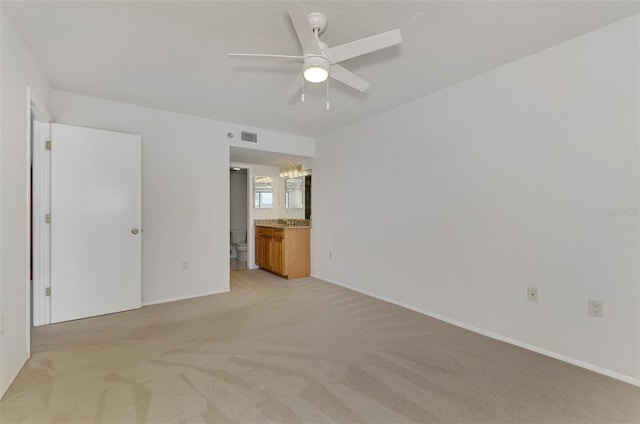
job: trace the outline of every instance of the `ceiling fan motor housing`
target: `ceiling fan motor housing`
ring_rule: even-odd
[[[312,31],[319,33],[317,34],[322,34],[326,30],[328,23],[328,19],[326,15],[322,13],[318,12],[312,12],[307,14],[307,15]]]

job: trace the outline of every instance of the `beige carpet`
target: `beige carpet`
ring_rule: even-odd
[[[503,343],[495,341],[387,303],[311,278],[287,281],[258,270],[232,272],[232,293],[146,307],[139,310],[38,328],[33,331],[33,355],[1,403],[0,422],[161,423],[240,422],[244,423],[293,422],[324,423],[478,422],[489,423],[524,422],[589,423],[640,422],[640,392],[639,388]]]

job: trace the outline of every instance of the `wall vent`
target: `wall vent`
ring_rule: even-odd
[[[257,143],[257,133],[254,133],[245,131],[241,131],[241,140],[244,141],[250,142]]]

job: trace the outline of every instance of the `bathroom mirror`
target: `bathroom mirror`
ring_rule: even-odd
[[[285,204],[287,209],[302,209],[304,206],[304,176],[299,178],[289,178],[285,180]]]
[[[273,208],[273,183],[271,177],[263,176],[259,176],[254,178],[254,208]]]

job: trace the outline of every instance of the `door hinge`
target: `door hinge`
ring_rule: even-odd
[[[48,139],[45,143],[45,149],[47,150],[51,150],[51,141],[49,140]]]
[[[46,214],[45,218],[45,222],[47,223],[51,223],[51,214]]]
[[[51,287],[47,287],[45,290],[45,296],[50,297],[51,295]]]

